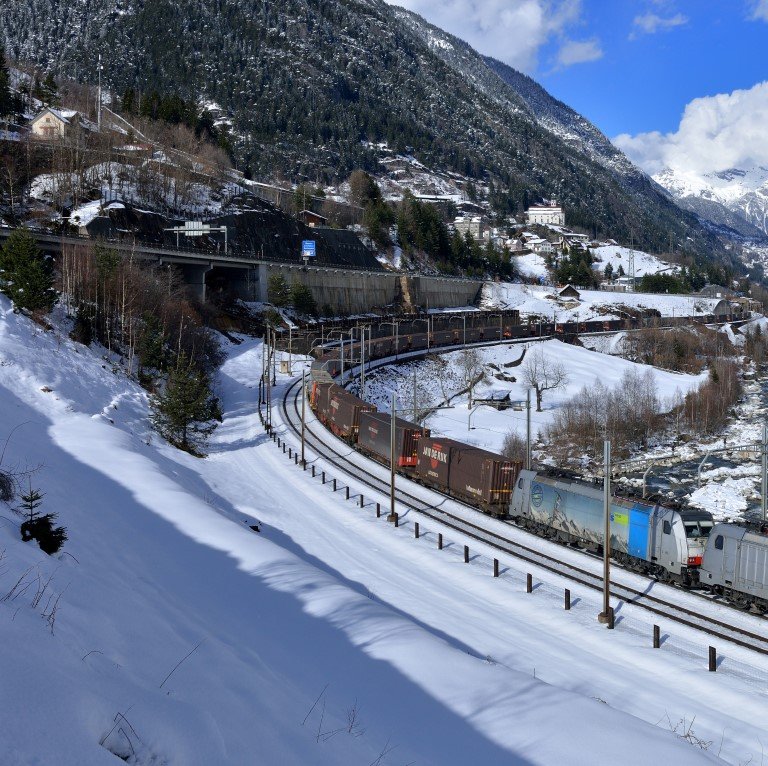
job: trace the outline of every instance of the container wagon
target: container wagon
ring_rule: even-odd
[[[320,419],[333,433],[351,443],[355,443],[359,431],[360,415],[364,412],[376,412],[375,406],[355,396],[336,384],[332,384],[326,392],[320,392],[316,411]]]
[[[506,516],[515,482],[522,465],[497,454],[450,439],[429,437],[420,439],[415,474],[419,480],[466,501],[495,516]]]
[[[388,465],[390,457],[391,445],[391,415],[377,412],[363,412],[360,416],[358,439],[358,445],[363,451],[372,455]],[[430,436],[430,431],[416,424],[400,418],[395,418],[395,448],[396,466],[402,468],[411,468],[416,466],[418,442],[422,436],[426,437]]]

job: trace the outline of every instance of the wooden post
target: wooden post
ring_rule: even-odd
[[[380,518],[381,514],[381,509],[380,502],[377,502],[376,505],[376,517],[379,518]]]
[[[438,533],[438,549],[441,550],[443,549],[443,537],[442,533]]]
[[[499,576],[499,563],[498,559],[494,559],[493,564],[493,574],[494,578],[498,578]]]
[[[531,594],[532,590],[532,576],[529,572],[526,576],[526,592]]]
[[[345,491],[345,499],[348,500],[349,500],[350,496],[350,490],[349,486],[346,486]]]
[[[564,602],[564,610],[571,610],[571,593],[569,589],[565,589]]]
[[[615,626],[615,615],[613,607],[609,607],[608,616],[608,622],[607,626],[609,630],[613,630]]]
[[[364,497],[362,493],[361,492],[359,503],[360,508],[364,507]]]
[[[337,490],[337,480],[335,477],[332,481],[333,485],[333,491],[336,492]]]
[[[656,649],[660,648],[660,629],[658,625],[653,625],[653,648]]]
[[[314,478],[316,473],[316,468],[314,464],[311,467],[311,474],[312,478]]]
[[[394,525],[396,527],[400,526],[399,525],[399,513],[395,512]]]
[[[321,478],[321,479],[323,486],[326,482],[326,475],[325,471],[322,471]]]
[[[464,545],[464,563],[468,563],[469,561],[469,549],[468,545]]]
[[[708,668],[710,672],[716,672],[717,668],[717,653],[715,647],[709,646],[709,664]]]
[[[288,456],[290,460],[292,457],[292,450],[289,446],[288,451]]]
[[[420,536],[420,532],[419,523],[415,521],[414,528],[414,535],[417,540]]]

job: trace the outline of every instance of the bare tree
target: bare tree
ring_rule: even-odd
[[[432,413],[431,410],[435,406],[431,392],[424,380],[417,376],[417,368],[414,367],[411,381],[403,380],[400,386],[400,393],[403,409],[407,409],[412,411],[412,421],[422,426]]]
[[[562,363],[548,358],[544,353],[543,349],[539,347],[533,353],[529,355],[523,369],[523,379],[526,384],[535,390],[536,396],[537,411],[541,412],[543,395],[545,391],[558,389],[565,386],[568,381],[568,375]]]
[[[471,348],[466,348],[458,353],[458,365],[464,385],[469,390],[469,406],[471,409],[473,402],[473,389],[476,384],[484,379],[485,375],[485,370],[481,353],[477,349]]]

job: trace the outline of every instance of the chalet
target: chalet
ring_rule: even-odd
[[[32,134],[36,137],[50,139],[59,139],[67,137],[82,130],[94,130],[95,126],[91,122],[84,118],[76,110],[45,108],[33,119],[30,125]]]
[[[530,224],[553,225],[561,226],[565,224],[564,212],[561,206],[553,200],[546,204],[533,206],[529,207],[526,213],[526,221]]]
[[[565,299],[580,300],[580,293],[573,285],[569,284],[561,288],[558,292],[558,298]]]
[[[327,224],[327,218],[310,210],[304,209],[298,213],[298,218],[306,225],[311,227],[326,226]]]

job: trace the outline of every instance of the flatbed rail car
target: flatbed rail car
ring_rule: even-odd
[[[439,489],[452,496],[467,500],[492,515],[506,518],[516,479],[521,469],[521,463],[512,461],[500,455],[450,439],[437,437],[419,439],[417,462],[413,473],[421,482]]]
[[[371,455],[388,465],[391,451],[391,423],[392,419],[390,414],[375,412],[363,412],[360,416],[360,423],[357,443],[361,450]],[[423,437],[430,437],[430,430],[401,418],[395,417],[395,447],[394,451],[397,468],[415,467],[417,460],[417,451],[419,440]]]

